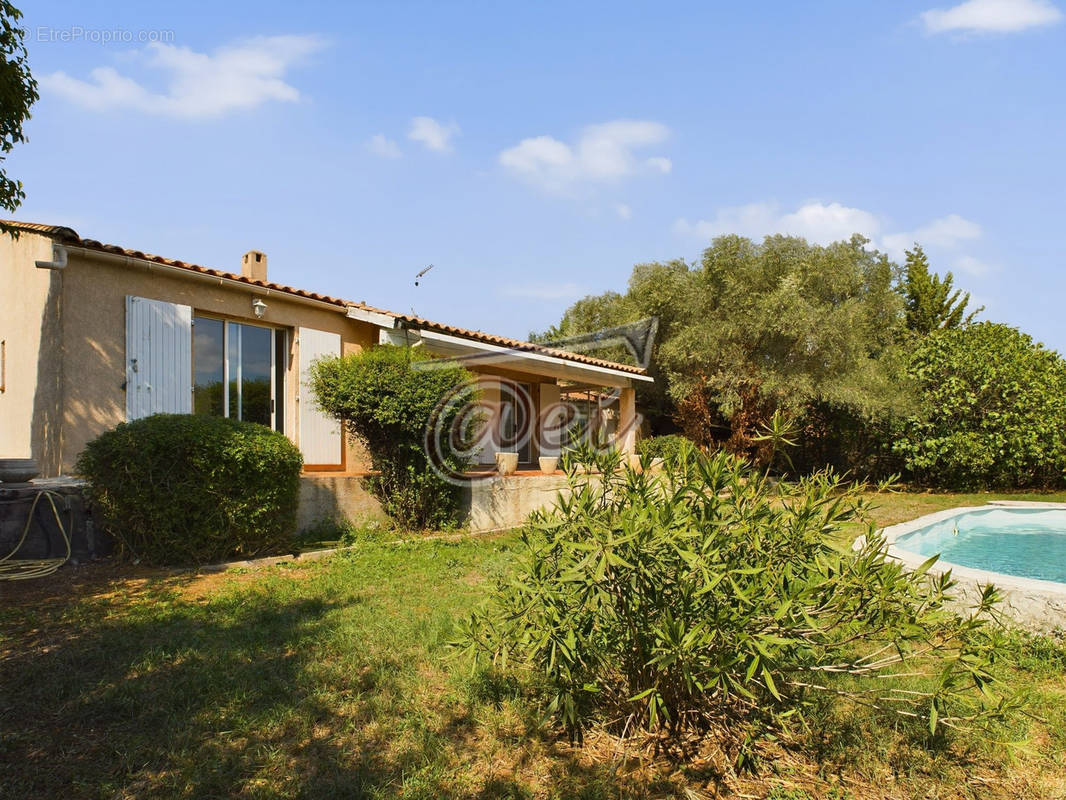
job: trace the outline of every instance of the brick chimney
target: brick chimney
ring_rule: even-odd
[[[254,280],[267,281],[267,257],[265,253],[257,250],[250,250],[243,255],[241,265],[241,275]]]

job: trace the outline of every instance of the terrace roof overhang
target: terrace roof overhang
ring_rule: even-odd
[[[476,370],[495,367],[532,374],[589,386],[619,388],[633,387],[637,382],[647,383],[654,382],[648,375],[601,365],[576,362],[563,357],[487,343],[437,331],[411,328],[382,328],[379,334],[382,343],[423,347],[432,354],[454,360]]]

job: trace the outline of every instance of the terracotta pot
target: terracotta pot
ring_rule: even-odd
[[[39,474],[39,466],[35,460],[27,458],[11,458],[7,459],[0,459],[0,481],[7,483],[21,483],[28,482]]]
[[[543,456],[538,459],[539,463],[540,471],[546,474],[552,474],[558,469],[559,458],[556,456]]]
[[[517,471],[519,454],[516,452],[497,452],[495,456],[498,471],[500,475],[509,475],[513,474]]]

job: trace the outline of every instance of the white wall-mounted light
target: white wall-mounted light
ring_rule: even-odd
[[[261,298],[255,298],[252,302],[253,311],[256,317],[260,319],[263,317],[267,309],[267,305]]]

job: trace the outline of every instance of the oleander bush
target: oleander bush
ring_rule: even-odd
[[[299,451],[284,435],[261,425],[210,416],[159,414],[117,426],[89,443],[79,458],[75,470],[86,479],[95,519],[116,539],[119,557],[155,565],[187,565],[214,562],[229,558],[290,552],[293,547],[302,457]]]
[[[638,442],[637,448],[640,455],[649,458],[661,458],[665,460],[674,460],[683,449],[694,447],[693,443],[684,436],[677,434],[649,437]]]
[[[990,586],[976,609],[960,617],[947,606],[953,584],[950,576],[929,574],[934,558],[912,573],[888,557],[872,523],[863,546],[854,551],[841,548],[842,526],[865,520],[868,508],[859,491],[824,471],[791,484],[770,482],[766,475],[726,452],[709,455],[689,449],[658,472],[621,469],[608,453],[593,458],[597,480],[570,462],[571,494],[560,497],[554,510],[534,515],[523,536],[515,573],[501,580],[491,598],[465,622],[462,640],[477,661],[522,672],[548,687],[546,706],[575,740],[597,723],[618,732],[644,730],[669,737],[711,729],[741,731],[754,720],[802,725],[808,713],[845,698],[900,714],[900,721],[921,721],[929,735],[1006,712],[1011,702],[997,696],[991,670],[995,637],[988,619],[997,597]]]

